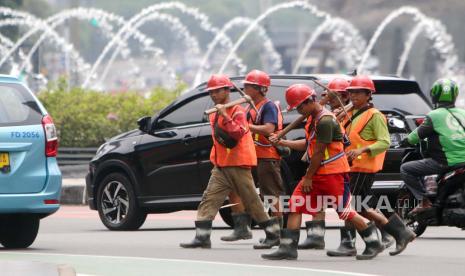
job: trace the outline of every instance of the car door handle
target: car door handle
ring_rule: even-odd
[[[158,132],[154,133],[154,136],[162,138],[171,138],[177,136],[177,133],[173,131],[160,131],[162,132]]]
[[[187,134],[187,136],[186,134],[182,140],[184,143],[185,144],[187,145],[188,144],[193,140],[196,138],[194,137],[189,134]]]

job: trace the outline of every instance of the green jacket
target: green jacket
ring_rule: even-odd
[[[428,145],[428,151],[431,157],[436,161],[442,164],[449,166],[465,162],[465,130],[460,124],[457,119],[461,121],[462,125],[465,126],[465,110],[456,107],[448,108],[441,107],[428,113],[424,122],[407,137],[410,144],[414,145],[423,139],[427,139]]]

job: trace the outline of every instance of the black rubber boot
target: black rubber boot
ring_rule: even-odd
[[[367,229],[360,231],[359,232],[366,245],[365,249],[361,255],[357,255],[356,258],[358,260],[368,260],[372,259],[378,255],[378,254],[384,250],[384,247],[380,240],[377,230],[377,229],[374,223],[370,222]]]
[[[239,214],[233,214],[232,216],[234,224],[234,228],[233,231],[230,235],[221,237],[222,242],[223,241],[232,241],[243,240],[252,239],[252,234],[250,226],[251,224],[251,216],[246,213],[241,213]]]
[[[290,260],[294,260],[298,258],[297,245],[299,240],[300,234],[300,230],[283,229],[281,232],[281,238],[279,248],[275,251],[271,253],[267,254],[262,254],[261,257],[265,259],[272,260],[281,260],[285,259]]]
[[[392,256],[397,255],[404,251],[407,246],[409,242],[413,241],[416,237],[416,234],[411,230],[406,227],[401,219],[397,214],[393,214],[389,219],[388,223],[383,227],[386,232],[393,236],[396,242],[396,249],[388,253]]]
[[[206,221],[195,221],[196,233],[196,235],[194,239],[189,243],[181,243],[180,246],[184,248],[211,248],[211,242],[210,238],[212,227],[212,223],[211,219]]]
[[[278,220],[280,228],[280,230],[284,229],[284,220],[282,216],[278,217],[277,216],[272,218],[276,218]],[[259,243],[261,243],[265,241],[265,238],[260,238],[259,241]]]
[[[380,231],[382,239],[382,242],[385,248],[386,249],[392,246],[395,242],[395,241],[394,237],[385,231],[383,227],[377,229],[381,230]]]
[[[259,226],[263,229],[264,229],[266,236],[266,238],[253,246],[254,249],[269,249],[275,246],[279,245],[280,239],[280,231],[279,220],[275,217],[274,217],[269,220],[264,222],[259,223]]]
[[[346,226],[340,229],[341,241],[339,247],[335,250],[329,250],[327,251],[327,255],[333,257],[343,257],[356,256],[357,252],[356,247],[355,249],[356,233],[355,228],[348,226]]]
[[[325,247],[325,243],[324,239],[325,233],[325,221],[323,220],[319,220],[317,221],[308,221],[304,224],[306,224],[307,237],[302,243],[298,245],[298,249],[324,249]]]

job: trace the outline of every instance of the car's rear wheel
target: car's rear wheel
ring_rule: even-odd
[[[120,173],[111,173],[102,180],[99,186],[97,194],[97,207],[100,218],[103,224],[110,230],[136,230],[140,228],[145,221],[147,214],[138,207],[135,194],[130,181],[126,176]]]
[[[1,218],[0,227],[0,243],[6,248],[26,248],[30,246],[35,240],[37,236],[39,228],[40,223],[40,219],[36,216],[30,215],[14,215]]]

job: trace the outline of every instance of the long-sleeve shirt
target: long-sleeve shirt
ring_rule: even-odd
[[[246,118],[245,113],[241,111],[235,111],[237,112],[232,115],[232,118],[228,116],[224,118],[223,123],[220,127],[225,130],[230,136],[236,140],[238,140],[245,135],[248,131],[247,124],[248,124]]]

